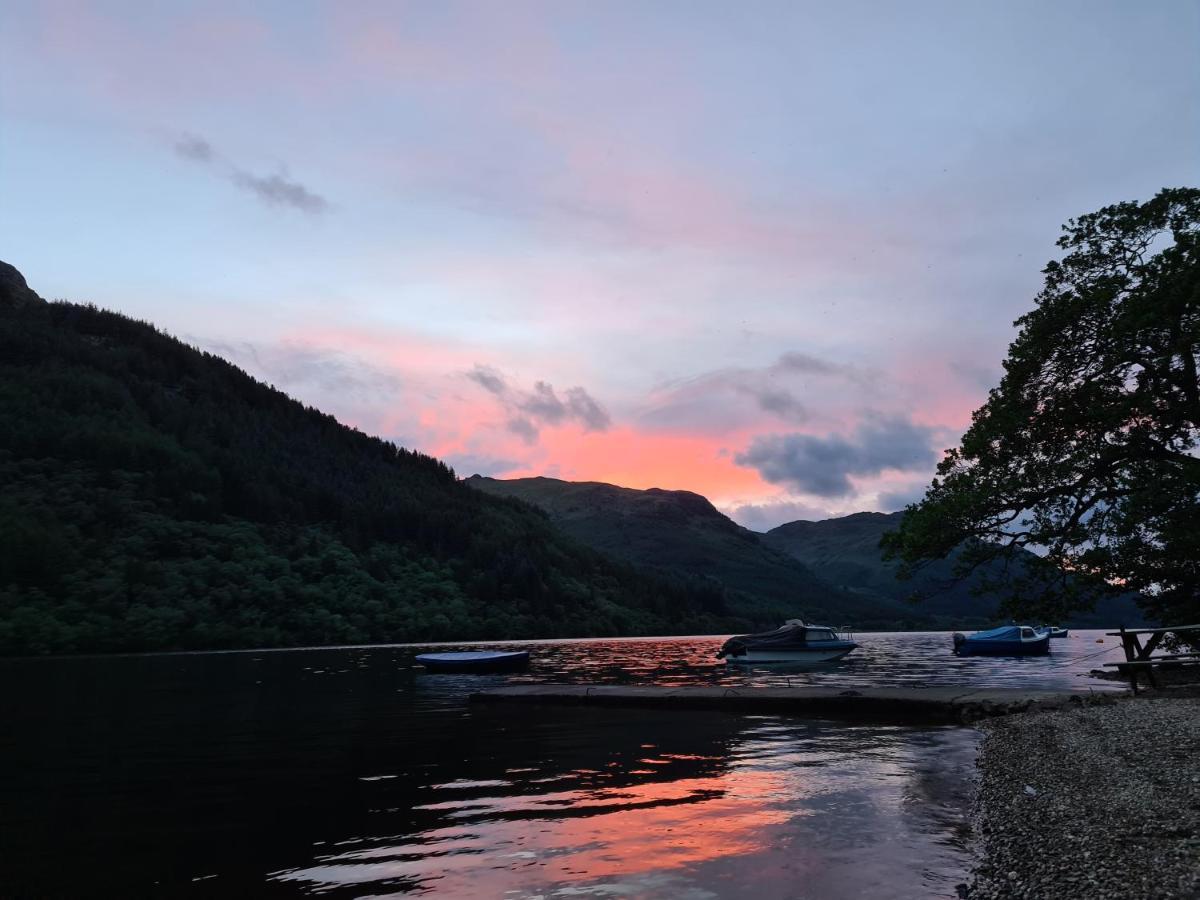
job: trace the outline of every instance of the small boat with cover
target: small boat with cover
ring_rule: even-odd
[[[416,661],[431,671],[441,672],[480,673],[513,671],[525,668],[529,662],[529,653],[525,651],[466,651],[464,652],[453,652],[420,654],[415,657]]]
[[[716,655],[731,664],[792,663],[817,663],[834,661],[847,655],[857,647],[856,643],[829,626],[809,625],[798,619],[792,619],[773,631],[730,637]]]
[[[1040,631],[1030,626],[1010,625],[976,633],[968,637],[956,632],[953,636],[955,654],[961,656],[980,655],[1003,656],[1043,655],[1049,652],[1050,632]]]

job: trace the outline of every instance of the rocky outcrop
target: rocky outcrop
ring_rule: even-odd
[[[0,261],[0,307],[18,307],[33,303],[42,302],[42,298],[38,294],[28,287],[26,280],[19,270],[6,262]]]

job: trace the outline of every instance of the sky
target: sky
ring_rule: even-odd
[[[998,378],[1015,319],[1030,309],[1064,221],[1118,201],[1147,199],[1163,187],[1200,184],[1200,1],[1124,2],[622,2],[74,3],[0,0],[0,258],[17,266],[42,296],[96,304],[147,320],[360,429],[445,459],[462,475],[543,476],[696,491],[751,529],[866,510],[894,511],[917,499]]]

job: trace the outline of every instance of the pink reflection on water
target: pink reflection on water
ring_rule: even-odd
[[[275,875],[280,880],[304,882],[312,891],[367,884],[429,890],[451,897],[618,896],[622,897],[803,896],[847,897],[891,883],[893,896],[936,896],[959,871],[954,862],[962,853],[932,854],[928,872],[896,873],[888,861],[894,854],[928,850],[924,836],[910,834],[907,782],[920,780],[922,767],[935,772],[941,763],[929,761],[930,747],[910,748],[906,729],[841,729],[809,723],[801,727],[780,720],[723,718],[706,736],[726,748],[722,754],[667,753],[644,759],[631,752],[627,767],[579,768],[561,776],[505,785],[478,784],[480,795],[446,798],[454,784],[436,786],[439,801],[415,807],[456,823],[428,829],[411,840],[370,842],[323,858],[315,865]],[[958,754],[967,760],[972,742],[950,739],[935,754]],[[872,863],[850,863],[855,850],[867,847],[881,859]],[[538,783],[563,780],[578,786],[539,792]],[[796,878],[822,893],[795,892]],[[684,716],[681,732],[695,727],[696,717]],[[719,734],[732,726],[734,732],[726,742]]]

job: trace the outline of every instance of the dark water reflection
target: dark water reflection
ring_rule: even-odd
[[[714,638],[538,644],[530,673],[505,677],[433,676],[411,666],[413,647],[2,661],[0,699],[0,896],[265,896],[316,893],[337,898],[427,892],[449,897],[951,897],[966,867],[962,821],[976,738],[972,730],[853,726],[774,717],[640,711],[532,710],[467,706],[468,691],[508,680],[614,680],[669,683],[787,679],[847,683],[941,677],[1081,686],[1070,665],[1013,668],[952,666],[948,675],[922,662],[921,636],[886,636],[857,664],[799,673],[731,672],[710,662]],[[891,667],[878,659],[890,641]]]

